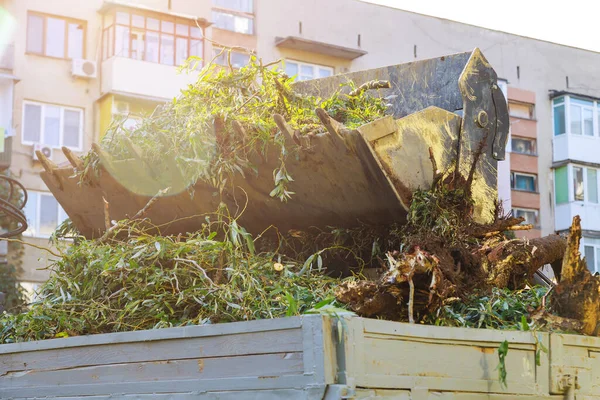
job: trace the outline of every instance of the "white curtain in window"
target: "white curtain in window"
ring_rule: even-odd
[[[61,108],[57,106],[46,105],[44,108],[44,144],[57,147],[60,145],[60,130]]]
[[[65,20],[49,17],[46,20],[46,55],[54,57],[65,58],[65,38],[66,24]]]
[[[159,33],[155,32],[147,31],[146,36],[146,49],[145,60],[151,62],[158,63],[159,59]]]
[[[42,108],[40,105],[30,104],[25,104],[24,108],[23,141],[35,143],[39,143],[41,139],[41,120]]]
[[[129,57],[129,45],[130,31],[128,27],[118,25],[116,26],[115,41],[115,56]]]
[[[26,47],[28,52],[42,54],[43,52],[43,40],[44,42],[43,34],[44,18],[40,16],[36,15],[29,15],[27,25],[27,42]]]
[[[83,58],[83,50],[84,42],[83,44],[84,36],[83,27],[79,24],[73,23],[69,23],[68,32],[68,58],[79,59]]]
[[[39,234],[43,236],[48,236],[52,234],[56,228],[58,224],[58,204],[56,200],[52,195],[48,195],[44,194],[39,197],[40,201],[39,212]]]
[[[37,230],[36,226],[37,216],[38,192],[30,191],[28,193],[28,200],[23,209],[24,213],[26,217],[28,226],[26,231],[23,234],[27,236],[37,236]]]
[[[160,63],[167,65],[174,65],[174,36],[172,35],[161,34],[161,40]]]
[[[63,135],[63,141],[62,145],[67,147],[80,148],[81,117],[82,115],[81,111],[65,109],[64,112]]]

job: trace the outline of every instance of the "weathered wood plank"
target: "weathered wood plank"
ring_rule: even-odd
[[[82,347],[61,348],[54,350],[31,351],[19,353],[10,353],[0,356],[0,383],[3,375],[9,372],[33,370],[52,370],[77,367],[152,361],[176,360],[270,353],[298,352],[303,350],[301,329],[287,329],[234,334],[226,334],[218,336],[204,336],[192,338],[120,343],[107,345],[98,345]]]
[[[379,388],[402,389],[421,386],[439,390],[453,390],[491,392],[523,393],[532,394],[539,393],[543,388],[539,387],[536,377],[535,348],[531,348],[529,351],[510,348],[506,360],[506,367],[509,372],[507,379],[508,388],[504,390],[500,386],[496,369],[498,364],[497,345],[492,347],[481,347],[474,344],[472,347],[441,344],[423,343],[405,340],[380,340],[365,337],[363,350],[366,374],[356,378],[356,386]]]
[[[400,335],[404,337],[424,338],[438,340],[461,340],[489,342],[501,342],[506,340],[512,343],[524,343],[535,344],[535,339],[531,332],[511,331],[504,331],[489,329],[473,329],[467,328],[445,327],[426,325],[404,323],[372,319],[365,318],[361,318],[364,328],[365,336],[371,333],[377,334]]]
[[[65,370],[45,371],[31,371],[10,373],[0,378],[0,387],[7,388],[32,387],[50,385],[99,385],[129,382],[133,384],[150,381],[160,381],[167,382],[175,380],[193,379],[200,380],[242,377],[268,377],[288,375],[302,375],[304,371],[302,359],[302,353],[283,353],[279,354],[253,355],[246,356],[152,362],[104,365],[98,366],[73,368]],[[202,380],[198,384],[202,387]]]
[[[294,329],[302,326],[302,319],[320,317],[318,316],[305,316],[303,317],[296,317],[217,324],[213,325],[191,326],[162,329],[92,335],[66,338],[0,345],[0,354],[63,348],[107,344],[125,343],[171,339],[181,339],[195,337],[202,337],[254,332],[264,332],[276,330]]]
[[[165,394],[120,395],[98,396],[88,396],[84,398],[87,400],[116,400],[120,399],[127,400],[189,400],[193,399],[210,400],[292,400],[309,400],[322,399],[325,390],[324,386],[311,386],[303,389],[253,390],[255,391],[230,391],[208,392],[177,393]],[[52,397],[51,400],[81,400],[81,397]],[[19,397],[12,400],[32,400],[32,398],[27,398]]]
[[[32,387],[8,388],[0,386],[0,399],[17,397],[32,398],[38,398],[42,395],[50,398],[59,396],[80,398],[84,396],[140,394],[165,394],[197,392],[195,393],[222,391],[226,390],[233,391],[267,390],[282,389],[303,389],[315,386],[323,386],[322,378],[306,374],[302,376],[296,375],[272,377],[244,377],[200,380],[196,379],[186,380],[176,380],[157,382],[115,383],[83,385],[79,384],[71,385],[48,385]]]
[[[354,399],[369,400],[480,400],[484,399],[489,400],[563,400],[563,397],[559,396],[527,395],[501,394],[464,393],[456,392],[431,392],[427,393],[422,397],[417,396],[409,390],[372,389],[357,389]]]

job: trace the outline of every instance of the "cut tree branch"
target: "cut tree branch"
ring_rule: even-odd
[[[364,91],[369,90],[391,88],[391,85],[389,81],[379,80],[373,80],[364,83],[354,90],[349,93],[349,96],[353,97],[362,94]]]

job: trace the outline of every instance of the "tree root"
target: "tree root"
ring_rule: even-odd
[[[579,250],[581,234],[580,216],[575,216],[573,220],[562,265],[561,280],[555,289],[555,293],[551,298],[552,308],[559,317],[574,320],[580,323],[580,326],[574,324],[573,329],[586,335],[598,336],[600,320],[600,277],[592,275],[587,267],[586,260],[581,258]]]

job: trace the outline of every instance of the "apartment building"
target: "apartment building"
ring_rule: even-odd
[[[125,126],[134,126],[141,117],[171,98],[196,78],[196,72],[178,74],[178,66],[190,56],[225,63],[219,55],[222,46],[236,47],[230,60],[234,67],[246,64],[252,51],[266,62],[284,60],[282,68],[299,79],[311,79],[350,71],[401,63],[480,48],[496,70],[509,103],[511,129],[510,154],[499,166],[499,193],[505,207],[536,227],[524,235],[532,237],[567,229],[572,215],[579,214],[583,217],[585,253],[595,266],[600,263],[600,218],[597,212],[598,202],[599,134],[600,54],[547,42],[353,0],[193,0],[1,0],[0,8],[0,81],[0,132],[9,137],[12,160],[10,173],[22,181],[31,195],[26,210],[30,225],[25,237],[35,245],[46,246],[49,234],[67,216],[39,178],[41,168],[32,151],[43,147],[56,163],[64,162],[61,145],[83,154],[100,139],[115,118],[126,118]],[[48,278],[46,253],[28,247],[24,260],[26,268],[22,280],[31,286]]]
[[[553,141],[552,168],[554,173],[555,215],[555,230],[564,231],[568,229],[574,216],[579,215],[582,219],[583,241],[583,251],[588,263],[588,268],[600,273],[600,208],[598,191],[600,174],[600,97],[586,96],[579,92],[562,90],[551,92],[550,97],[552,106],[553,130]]]

